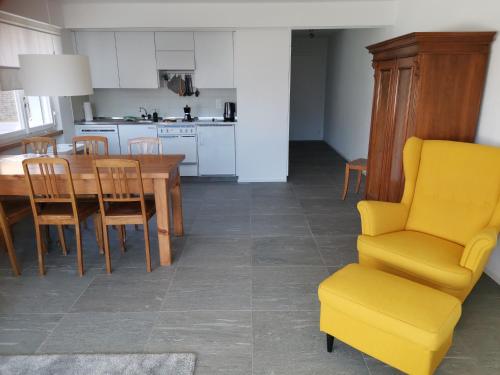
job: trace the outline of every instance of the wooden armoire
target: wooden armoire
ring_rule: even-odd
[[[409,34],[366,47],[373,55],[373,67],[375,71],[375,80],[372,113],[367,176],[366,199],[399,202],[405,185],[402,163],[402,152],[406,139],[412,136],[417,136],[424,139],[441,139],[474,142],[486,76],[490,46],[495,36],[496,32],[418,32]]]

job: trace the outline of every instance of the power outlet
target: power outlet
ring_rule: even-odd
[[[222,109],[222,100],[220,99],[216,99],[215,101],[215,105],[216,109]]]

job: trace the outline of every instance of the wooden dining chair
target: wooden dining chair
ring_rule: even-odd
[[[108,138],[101,136],[76,136],[72,138],[73,151],[73,155],[78,153],[78,146],[79,144],[83,145],[83,151],[82,149],[84,155],[109,155],[109,147]],[[119,227],[118,229],[121,238],[126,236],[125,227]],[[97,203],[97,197],[94,195],[88,195],[80,198],[95,199]],[[83,225],[85,229],[88,229],[87,222],[84,220]]]
[[[111,262],[108,233],[107,227],[115,225],[136,224],[142,224],[144,229],[144,235],[147,273],[151,271],[150,243],[149,238],[148,221],[155,213],[155,206],[154,201],[145,199],[143,190],[141,170],[139,161],[122,159],[100,159],[94,161],[94,172],[98,187],[98,193],[101,216],[104,229],[103,230],[104,247],[106,262],[106,271],[111,274]],[[122,253],[125,249],[125,242],[121,243]]]
[[[55,139],[50,137],[30,137],[22,140],[22,146],[24,155],[25,154],[30,152],[38,154],[47,154],[50,145],[52,148],[52,154],[57,156],[57,144]],[[67,251],[64,235],[64,231],[62,225],[57,226],[60,247],[65,255]],[[49,228],[48,225],[45,229],[45,234],[48,242],[52,241],[51,240]]]
[[[159,155],[163,154],[163,147],[162,143],[160,139],[155,137],[139,137],[137,138],[133,138],[128,140],[128,151],[130,156],[133,156],[135,154],[140,154],[144,155],[151,154],[159,154]],[[139,230],[139,226],[136,223],[135,228],[136,232]],[[145,199],[153,199],[153,197],[148,197]]]
[[[17,276],[21,275],[19,264],[18,264],[12,236],[11,226],[23,219],[31,215],[32,211],[29,201],[22,199],[7,199],[0,202],[0,227],[7,253],[8,254],[13,273]]]
[[[73,150],[73,154],[77,154],[78,143],[83,145],[83,154],[88,155],[109,155],[109,151],[108,138],[101,136],[76,136],[72,138]]]
[[[162,143],[160,139],[155,137],[141,137],[128,140],[128,151],[130,155],[139,154],[163,154]]]
[[[84,270],[80,223],[88,217],[98,213],[98,206],[96,201],[86,200],[77,200],[75,195],[73,182],[68,161],[62,158],[39,157],[23,160],[23,167],[33,214],[36,234],[39,271],[41,275],[45,275],[44,254],[40,226],[45,225],[74,225],[77,251],[77,265],[80,276],[84,275]],[[102,248],[102,225],[98,224],[95,229],[98,247]],[[100,219],[95,221],[100,224]]]
[[[56,139],[49,137],[31,137],[22,140],[22,148],[24,154],[31,152],[31,153],[42,154],[47,154],[49,146],[51,146],[53,155],[57,155],[57,148]]]

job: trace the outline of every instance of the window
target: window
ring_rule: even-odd
[[[20,137],[27,134],[44,130],[55,127],[54,115],[50,97],[27,97],[22,90],[12,90],[10,91],[0,91],[0,143],[2,143],[2,139]]]

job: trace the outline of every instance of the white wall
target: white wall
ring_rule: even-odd
[[[417,1],[407,0],[400,0],[395,26],[377,30],[359,30],[343,31],[338,38],[331,41],[332,65],[329,71],[329,87],[327,91],[327,111],[325,132],[327,141],[348,159],[367,155],[373,84],[373,75],[370,56],[364,47],[374,42],[415,31],[473,31],[500,30],[500,2],[496,0],[469,1],[465,0],[421,0]],[[497,38],[492,47],[487,79],[476,142],[500,146],[500,43]],[[497,248],[487,267],[487,273],[500,283],[500,252]]]
[[[189,105],[192,109],[192,116],[223,117],[223,104],[227,101],[236,102],[236,89],[200,89],[200,96],[182,97],[166,88],[160,89],[95,89],[94,94],[91,99],[95,116],[119,116],[128,115],[139,116],[139,106],[145,107],[151,114],[156,108],[160,116],[174,116],[178,117],[184,115],[183,109],[185,105]]]
[[[94,0],[86,3],[69,1],[63,4],[64,23],[67,28],[109,28],[132,27],[155,28],[244,28],[267,27],[316,28],[381,26],[393,24],[395,15],[395,0],[325,1],[272,1],[268,2],[251,0],[238,2],[221,1],[205,2],[119,1]]]
[[[323,140],[326,75],[326,70],[328,39],[327,37],[292,36],[291,78],[290,99],[290,140]]]
[[[240,182],[261,181],[286,181],[288,172],[289,89],[291,34],[290,29],[242,29],[235,32],[235,75],[237,88],[238,122],[236,129],[237,174]]]

